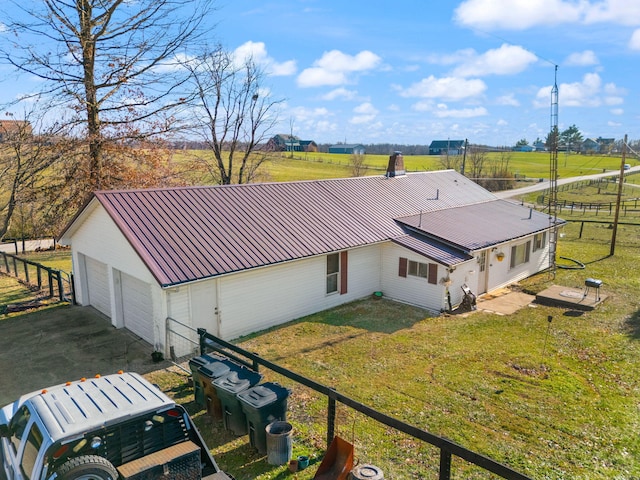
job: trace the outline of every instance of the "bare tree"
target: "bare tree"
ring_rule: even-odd
[[[367,172],[367,167],[365,164],[365,155],[360,153],[354,153],[350,155],[349,162],[351,169],[352,176],[355,177],[363,176]]]
[[[170,123],[157,121],[163,115],[168,116],[173,107],[185,101],[178,92],[185,81],[184,70],[177,68],[176,59],[198,40],[205,20],[211,10],[212,0],[45,0],[38,2],[12,2],[22,18],[5,21],[7,28],[14,35],[3,35],[1,54],[4,60],[21,72],[37,76],[44,81],[44,91],[38,94],[57,99],[59,108],[74,109],[88,147],[90,189],[110,187],[105,182],[105,144],[126,137],[138,137],[163,130]]]
[[[221,184],[239,184],[248,183],[254,180],[264,162],[269,158],[267,152],[258,149],[277,120],[276,107],[280,102],[271,99],[266,91],[261,90],[263,73],[251,58],[237,59],[219,47],[214,51],[210,51],[196,62],[186,62],[185,67],[190,71],[196,92],[195,97],[192,132],[201,137],[213,156],[197,156],[196,163],[207,171],[213,180]]]
[[[68,137],[64,124],[55,124],[43,125],[42,116],[35,108],[26,112],[22,120],[14,120],[12,115],[8,115],[9,119],[2,121],[0,131],[2,138],[2,145],[0,149],[0,239],[4,238],[11,229],[13,221],[18,217],[19,225],[14,234],[33,236],[43,232],[51,235],[52,231],[38,232],[36,227],[42,218],[42,195],[49,177],[49,170],[75,148],[75,142]]]
[[[441,154],[439,158],[439,162],[443,169],[451,169],[459,171],[462,163],[462,159],[461,155],[452,155],[448,153]]]
[[[481,148],[474,146],[469,146],[469,150],[467,154],[466,165],[466,172],[471,179],[479,184],[485,172],[485,164],[487,157],[486,151]]]

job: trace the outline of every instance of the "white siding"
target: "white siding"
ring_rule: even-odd
[[[399,277],[399,261],[400,257],[423,263],[435,263],[435,262],[393,243],[384,243],[382,258],[382,291],[384,296],[403,302],[419,306],[434,312],[439,312],[446,307],[446,293],[444,285],[441,280],[447,276],[447,268],[438,263],[437,284],[429,284],[427,279],[411,276]]]
[[[375,245],[348,251],[348,290],[346,294],[326,294],[326,256],[321,256],[219,278],[220,287],[218,300],[220,335],[228,339],[254,332],[345,303],[371,294],[380,289],[379,246]]]

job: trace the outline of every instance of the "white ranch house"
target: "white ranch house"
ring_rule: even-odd
[[[97,192],[61,234],[60,243],[71,246],[77,301],[94,307],[108,317],[116,328],[126,327],[167,355],[167,317],[229,340],[379,292],[388,298],[418,306],[435,313],[449,309],[448,291],[454,308],[461,300],[464,283],[477,295],[511,284],[549,266],[549,216],[499,198],[453,170],[399,175],[278,183]]]

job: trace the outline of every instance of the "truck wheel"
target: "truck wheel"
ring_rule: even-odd
[[[118,473],[114,466],[106,459],[102,457],[93,455],[86,455],[84,456],[76,457],[69,460],[60,467],[57,471],[58,477],[62,480],[118,480]]]

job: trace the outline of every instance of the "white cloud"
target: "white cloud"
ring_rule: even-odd
[[[341,87],[329,92],[321,97],[324,100],[329,100],[329,101],[338,99],[349,100],[353,100],[357,95],[357,91],[353,90],[349,90],[345,88]]]
[[[523,30],[537,26],[547,26],[574,23],[590,24],[599,23],[611,23],[623,25],[638,25],[640,21],[640,3],[626,0],[603,0],[599,1],[587,0],[576,1],[570,0],[510,0],[507,9],[505,3],[493,0],[466,0],[457,7],[454,13],[454,20],[464,26],[487,29]]]
[[[622,124],[617,122],[609,121],[607,123],[608,126],[613,127],[618,127],[622,126]]]
[[[504,95],[496,99],[496,103],[499,105],[508,106],[516,106],[514,107],[520,106],[520,102],[516,99],[513,93],[505,95]]]
[[[297,70],[296,62],[291,60],[280,63],[276,61],[268,55],[266,47],[263,42],[256,42],[248,41],[236,48],[233,53],[234,62],[241,63],[250,59],[258,65],[264,68],[266,73],[275,76],[287,76],[294,75]]]
[[[314,62],[313,66],[302,71],[298,77],[297,82],[300,87],[333,86],[342,85],[350,82],[350,78],[349,74],[356,72],[365,72],[377,68],[381,63],[382,59],[375,54],[369,51],[364,51],[360,52],[354,56],[346,54],[338,50],[334,50],[324,53],[322,57]]]
[[[447,77],[437,78],[432,75],[412,85],[405,89],[400,88],[400,95],[404,97],[433,98],[439,98],[445,100],[459,100],[477,96],[482,94],[487,88],[486,84],[480,79],[468,79],[453,77]]]
[[[568,66],[588,66],[597,65],[599,62],[594,52],[590,50],[586,50],[582,52],[575,52],[570,55],[565,59],[564,64]]]
[[[624,109],[620,108],[610,109],[611,114],[616,115],[623,115],[624,113]]]
[[[632,50],[640,50],[640,29],[636,29],[633,33],[629,41],[628,47]]]
[[[433,111],[434,115],[439,118],[472,118],[482,116],[484,116],[488,114],[487,110],[483,107],[470,108],[456,109],[450,109],[444,104],[439,104],[436,110]]]
[[[508,122],[503,119],[499,119],[496,123],[497,126],[507,126],[508,124]]]
[[[374,120],[379,112],[371,103],[365,102],[355,107],[353,110],[357,115],[351,118],[350,123],[354,124],[358,124],[369,123]]]
[[[473,76],[496,75],[511,75],[519,73],[523,71],[531,64],[537,61],[536,55],[519,46],[504,44],[497,49],[490,50],[480,55],[475,54],[475,52],[453,71],[453,75],[466,77]]]
[[[614,95],[614,93],[622,94],[626,91],[617,87],[612,83],[608,83],[603,88],[601,77],[596,73],[585,74],[581,82],[565,83],[559,85],[559,102],[564,107],[597,107],[603,104],[612,105],[623,103],[623,98],[618,95]],[[551,87],[544,87],[538,91],[534,105],[539,108],[549,108],[551,99]]]

